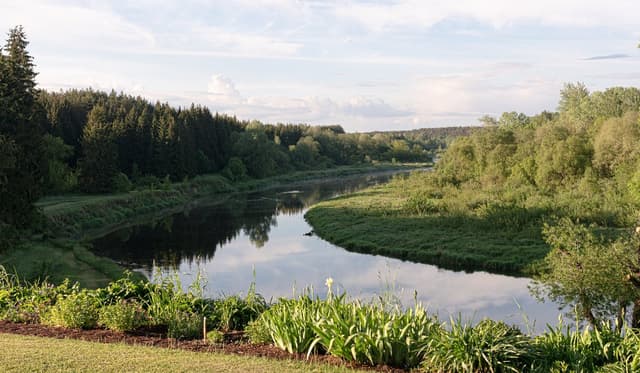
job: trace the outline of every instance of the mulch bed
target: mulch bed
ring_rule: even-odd
[[[246,342],[242,332],[232,332],[225,334],[225,343],[211,344],[201,340],[178,340],[166,337],[165,331],[156,329],[139,330],[135,332],[125,333],[102,329],[82,330],[51,327],[47,325],[15,323],[0,320],[0,333],[7,333],[23,335],[64,339],[75,339],[94,342],[107,343],[123,343],[133,345],[148,346],[179,349],[198,352],[219,352],[239,355],[265,357],[288,360],[307,360],[306,354],[290,354],[271,345],[257,345]],[[311,355],[308,361],[352,368],[372,370],[373,371],[399,373],[405,370],[384,366],[371,367],[345,361],[337,357],[326,355]]]

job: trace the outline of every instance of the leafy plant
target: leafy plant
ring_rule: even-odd
[[[215,344],[222,343],[224,340],[224,334],[218,330],[215,330],[207,332],[206,337],[207,342],[211,344]]]
[[[471,326],[459,320],[451,319],[450,330],[440,333],[429,347],[427,355],[422,365],[427,371],[472,373],[479,372],[521,372],[529,357],[529,339],[517,329],[509,326],[504,323],[486,319],[482,321],[475,326]]]
[[[98,309],[99,304],[94,294],[88,291],[84,290],[80,292],[73,293],[65,297],[59,295],[56,302],[45,316],[44,322],[50,325],[71,328],[78,328],[87,329],[96,328],[99,316]]]
[[[262,324],[255,328],[261,327],[269,331],[271,337],[271,341],[278,347],[291,353],[311,352],[318,351],[320,346],[314,345],[314,341],[317,337],[313,325],[314,322],[321,317],[324,304],[321,300],[312,298],[309,294],[305,294],[296,299],[282,299],[262,314],[255,323]]]
[[[202,337],[202,325],[203,319],[198,315],[186,312],[177,312],[170,317],[167,321],[167,335],[169,338],[182,339],[194,339]]]
[[[148,319],[145,311],[139,302],[131,300],[130,301],[122,300],[117,303],[105,306],[99,310],[99,324],[104,326],[111,330],[120,331],[132,331],[148,323]]]
[[[271,336],[269,329],[267,327],[266,323],[262,322],[259,320],[255,320],[248,323],[244,330],[246,335],[251,343],[258,344],[267,344],[273,342]]]
[[[408,368],[416,367],[422,361],[435,334],[440,333],[440,326],[436,319],[428,316],[424,308],[418,305],[413,309],[403,312],[398,309],[390,312],[377,305],[364,305],[359,302],[344,303],[344,295],[340,297],[333,297],[327,300],[321,316],[313,325],[313,329],[318,336],[311,347],[316,343],[320,343],[328,353],[345,359],[372,365],[384,364],[397,367]]]
[[[621,336],[606,324],[601,325],[600,330],[587,326],[581,331],[573,329],[568,325],[563,325],[562,319],[557,326],[548,328],[547,332],[533,339],[533,348],[537,357],[532,368],[542,372],[558,366],[564,366],[571,371],[592,371],[608,363],[614,363],[616,353],[621,361],[626,360],[637,350],[640,345],[629,342],[638,342],[634,338],[635,333],[631,331],[625,345]]]

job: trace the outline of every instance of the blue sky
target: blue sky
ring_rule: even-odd
[[[38,84],[46,89],[91,88],[120,91],[168,102],[175,106],[199,103],[217,111],[270,123],[283,122],[342,125],[349,131],[389,130],[475,124],[480,116],[514,110],[531,114],[556,108],[559,92],[565,82],[584,82],[592,91],[614,86],[640,86],[640,54],[639,1],[594,0],[480,1],[463,0],[433,1],[400,0],[390,1],[242,0],[42,1],[5,1],[0,7],[0,30],[8,30],[19,23],[25,27],[39,73]]]

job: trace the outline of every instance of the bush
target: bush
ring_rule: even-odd
[[[97,327],[98,315],[98,302],[94,294],[87,291],[82,291],[77,293],[73,293],[65,297],[59,296],[54,306],[51,307],[49,311],[45,316],[45,323],[53,326],[57,326],[69,328],[76,328],[89,329]]]
[[[222,343],[224,340],[224,334],[218,330],[215,330],[207,332],[206,337],[207,342],[211,344],[215,344]]]
[[[247,295],[244,299],[236,295],[226,297],[214,302],[214,309],[212,315],[216,321],[216,327],[223,330],[242,330],[246,327],[248,323],[258,318],[267,308],[266,302],[263,297],[255,292],[255,285],[252,284]]]
[[[121,172],[117,174],[112,178],[112,183],[113,191],[118,193],[122,193],[127,192],[133,189],[133,185],[130,181],[128,177],[123,173]]]
[[[185,312],[177,312],[167,322],[168,330],[166,335],[170,338],[181,339],[193,339],[202,338],[203,320],[199,315]]]
[[[249,322],[244,331],[250,342],[256,344],[268,344],[273,342],[269,330],[264,323],[257,320],[255,321]]]
[[[530,340],[517,329],[509,326],[502,322],[485,319],[473,327],[452,319],[450,331],[442,332],[429,347],[426,358],[423,363],[423,367],[428,371],[444,371],[473,373],[478,372],[521,372],[530,358],[528,346]]]
[[[121,300],[120,302],[101,308],[99,312],[99,324],[111,330],[124,332],[125,331],[131,331],[147,324],[148,320],[145,310],[142,307],[137,301],[129,301]]]

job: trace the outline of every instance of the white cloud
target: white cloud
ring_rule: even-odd
[[[335,123],[335,118],[348,119],[359,118],[363,119],[405,117],[410,116],[412,112],[395,108],[380,98],[376,97],[354,96],[343,101],[321,96],[309,96],[300,98],[271,95],[244,97],[230,78],[222,75],[213,75],[208,83],[207,96],[213,110],[225,110],[233,114],[250,119],[258,119],[268,122],[286,122]]]
[[[225,107],[244,104],[244,101],[236,88],[234,82],[229,78],[222,75],[213,75],[208,83],[207,96],[208,98],[213,104]]]
[[[401,0],[393,2],[379,3],[353,1],[336,3],[334,13],[339,18],[355,21],[371,30],[380,31],[390,28],[411,26],[427,28],[447,19],[458,18],[466,18],[489,24],[497,28],[518,22],[540,22],[546,24],[565,26],[588,26],[613,25],[634,29],[637,24],[637,15],[640,11],[640,2],[627,0],[617,1],[615,5],[597,0],[565,0],[561,1],[549,0],[527,1],[501,0],[483,1],[468,0],[448,1]]]
[[[69,4],[64,5],[46,1],[34,0],[26,0],[17,2],[4,2],[0,14],[0,28],[7,29],[19,24],[24,26],[30,40],[35,40],[43,46],[67,49],[142,48],[152,47],[157,43],[152,33],[114,13],[109,8],[103,7],[92,8]]]

